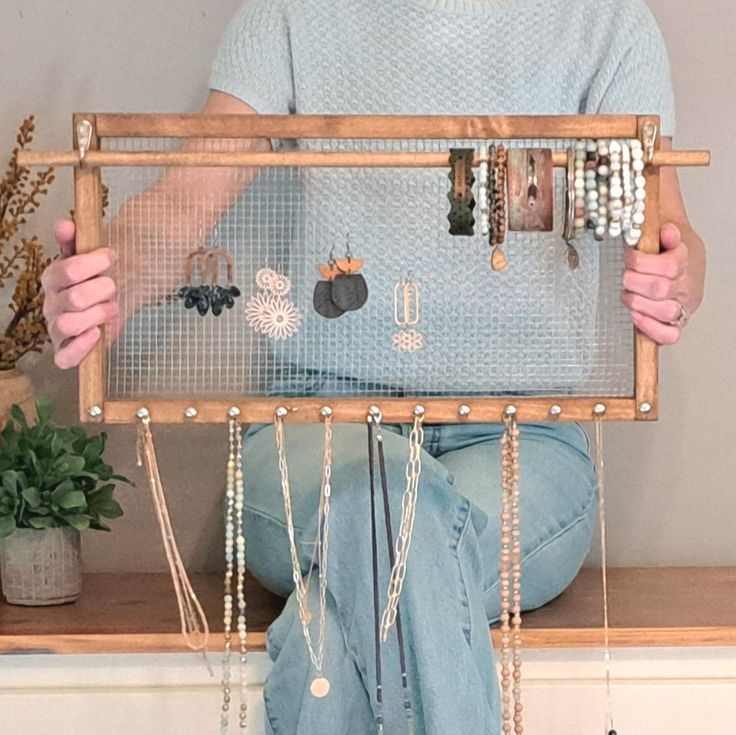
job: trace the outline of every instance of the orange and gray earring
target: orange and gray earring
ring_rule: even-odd
[[[350,311],[356,311],[363,307],[368,299],[368,288],[364,276],[360,273],[365,261],[353,257],[348,241],[345,259],[334,259],[332,250],[328,262],[319,266],[319,271],[324,280],[317,281],[313,296],[313,305],[318,314],[326,318],[337,318]]]

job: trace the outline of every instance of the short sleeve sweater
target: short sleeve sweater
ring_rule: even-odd
[[[209,86],[243,99],[260,113],[389,114],[537,114],[615,113],[660,114],[664,136],[675,134],[674,105],[667,52],[655,19],[642,0],[397,0],[248,0],[230,25],[213,66]]]
[[[675,132],[674,103],[667,52],[657,24],[643,0],[291,0],[248,0],[229,26],[213,65],[209,87],[238,97],[262,114],[572,114],[595,113],[660,114],[665,137]],[[509,269],[501,275],[491,273],[483,240],[459,257],[456,237],[429,251],[422,243],[435,243],[446,212],[420,214],[421,201],[410,201],[412,212],[404,222],[396,211],[390,224],[378,217],[380,196],[403,185],[372,172],[352,189],[314,171],[303,180],[306,218],[303,233],[318,231],[320,235],[287,244],[292,254],[287,267],[305,286],[293,294],[306,315],[298,336],[275,347],[284,365],[324,371],[327,354],[332,375],[414,391],[430,388],[420,376],[432,375],[432,390],[467,392],[502,389],[509,378],[519,390],[548,391],[583,385],[595,360],[596,311],[600,295],[598,246],[583,248],[581,269],[573,276],[549,254],[561,245],[559,233],[538,241],[534,252],[546,252],[550,260],[542,267],[512,238]],[[315,316],[310,303],[309,284],[332,246],[340,249],[349,229],[356,257],[365,258],[371,296],[366,310],[331,322]],[[424,303],[422,328],[427,344],[414,369],[391,347],[392,284],[410,267],[422,284]],[[416,179],[417,198],[446,185]],[[499,346],[499,322],[516,337]],[[319,222],[309,222],[309,201],[319,205]],[[551,377],[550,365],[564,366],[569,378]],[[478,313],[492,314],[486,329]],[[504,376],[496,385],[488,373]],[[458,257],[466,269],[459,274]],[[375,207],[365,209],[369,196]]]

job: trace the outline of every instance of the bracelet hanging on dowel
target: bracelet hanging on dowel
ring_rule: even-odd
[[[574,148],[569,149],[567,153],[567,163],[565,197],[565,218],[563,232],[563,238],[566,244],[566,254],[569,270],[577,270],[580,264],[580,256],[574,244],[576,234],[584,229],[584,217],[582,213],[580,193],[584,192],[585,141],[579,141]],[[584,199],[582,201],[584,207]]]
[[[491,173],[489,185],[489,189],[491,220],[491,226],[489,234],[489,244],[491,248],[491,267],[493,271],[502,271],[508,266],[508,260],[503,248],[505,242],[507,230],[507,215],[506,211],[507,197],[507,154],[504,145],[491,146],[490,163]]]
[[[509,231],[534,232],[551,232],[554,228],[554,194],[553,157],[551,149],[527,149],[521,148],[508,150],[508,189],[509,211],[508,227]]]
[[[450,171],[451,191],[447,194],[451,205],[448,220],[450,224],[449,233],[454,236],[472,236],[474,232],[475,219],[473,213],[476,204],[473,194],[473,186],[475,182],[473,167],[475,152],[473,148],[463,149],[455,148],[450,150]]]

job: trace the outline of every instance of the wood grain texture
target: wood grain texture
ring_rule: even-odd
[[[0,603],[0,654],[23,653],[163,653],[187,651],[179,632],[178,614],[170,580],[167,574],[86,574],[82,596],[76,604],[51,608],[23,608]],[[701,646],[736,646],[736,567],[702,567],[698,568],[641,568],[611,569],[609,574],[610,596],[611,642],[614,647]],[[523,639],[525,648],[602,647],[600,569],[583,569],[566,592],[547,606],[524,615]],[[279,614],[285,601],[247,580],[249,644],[252,650],[265,650],[265,629]],[[210,651],[221,649],[222,581],[220,574],[192,575],[193,583],[214,630]]]
[[[185,114],[111,114],[97,113],[97,133],[102,137],[179,137],[282,138],[447,139],[509,139],[534,138],[566,139],[582,137],[636,137],[638,129],[637,117],[632,115],[581,116],[567,115],[539,116],[413,116],[391,115],[220,115]]]
[[[502,421],[505,409],[510,405],[517,407],[517,419],[521,424],[549,421],[591,421],[594,417],[593,407],[600,402],[608,408],[602,418],[608,421],[631,421],[637,417],[636,404],[633,398],[551,398],[514,396],[507,398],[395,398],[391,399],[328,397],[298,399],[273,397],[224,400],[167,400],[154,398],[142,400],[107,401],[104,406],[105,422],[112,424],[137,423],[136,413],[140,407],[148,408],[153,424],[208,423],[227,423],[227,411],[232,407],[240,408],[240,418],[243,423],[269,423],[273,421],[275,409],[280,406],[289,408],[286,423],[316,423],[321,421],[320,411],[325,405],[333,408],[333,422],[338,423],[364,423],[370,406],[376,405],[382,410],[384,423],[408,423],[412,421],[414,408],[421,404],[426,410],[425,423],[430,424],[455,423],[490,423]],[[461,418],[457,410],[463,405],[471,406],[470,416]],[[549,413],[553,404],[562,407],[562,414],[554,419]],[[188,408],[196,409],[196,416],[190,419],[184,415]]]
[[[102,194],[101,171],[87,161],[84,166],[77,166],[74,171],[75,200],[76,252],[80,254],[91,251],[99,247],[101,231],[102,207]],[[99,423],[103,417],[91,417],[88,412],[91,406],[103,406],[105,398],[105,380],[106,352],[103,335],[97,344],[81,362],[78,373],[79,393],[78,397],[80,420]],[[99,146],[99,139],[95,131],[95,116],[77,116],[73,120],[74,145],[78,149],[77,126],[84,118],[93,124],[93,133],[89,151],[97,150]]]
[[[634,338],[635,390],[637,408],[647,403],[652,409],[646,413],[638,411],[637,418],[641,420],[656,421],[659,415],[658,369],[659,365],[658,345],[652,340],[636,329]],[[660,179],[659,169],[649,165],[645,171],[647,182],[647,200],[646,219],[642,229],[642,235],[638,249],[646,253],[660,253],[660,218],[659,213]],[[648,123],[654,123],[659,130],[659,117],[641,117],[638,137],[642,138],[644,126]],[[656,150],[660,148],[661,138],[657,135]]]

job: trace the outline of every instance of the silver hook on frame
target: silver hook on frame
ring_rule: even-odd
[[[655,152],[655,148],[659,131],[657,126],[653,121],[649,121],[644,124],[642,131],[642,143],[645,155],[645,161],[649,166],[653,163]]]
[[[79,152],[79,162],[80,166],[83,166],[85,157],[90,148],[94,132],[94,128],[91,122],[85,119],[78,123],[77,128],[77,137]]]

